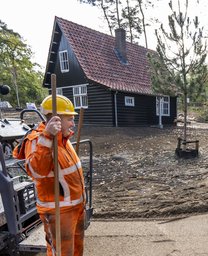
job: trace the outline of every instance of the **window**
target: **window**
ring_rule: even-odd
[[[69,70],[69,66],[68,53],[66,49],[65,51],[61,51],[59,52],[60,68],[62,73],[68,72]]]
[[[63,91],[62,88],[56,88],[56,93],[60,95],[63,95]]]
[[[156,114],[159,115],[159,102],[162,102],[161,103],[161,114],[163,116],[169,116],[170,114],[170,97],[168,96],[163,96],[165,97],[160,97],[156,97]],[[160,100],[160,98],[161,98],[161,101]]]
[[[88,107],[88,103],[87,90],[87,85],[79,85],[81,86],[77,86],[73,87],[73,96],[75,109],[80,109],[81,107],[86,108]]]
[[[125,106],[133,106],[134,108],[135,104],[134,97],[125,96]]]

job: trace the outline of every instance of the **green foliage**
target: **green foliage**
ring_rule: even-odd
[[[146,17],[145,12],[146,10],[154,7],[154,3],[159,0],[152,1],[150,0],[127,0],[123,1],[117,0],[80,0],[80,3],[87,3],[102,9],[104,17],[107,22],[110,33],[113,35],[113,30],[121,27],[126,30],[127,39],[132,43],[138,43],[142,33],[143,33],[145,38],[146,46],[147,48],[147,39],[146,28],[149,24],[146,21]]]
[[[208,122],[208,102],[207,102],[203,104],[200,104],[200,106],[193,107],[189,107],[189,111],[190,113],[194,113],[195,119],[199,122]]]
[[[10,86],[11,90],[10,94],[5,96],[0,96],[2,100],[7,100],[14,106],[25,106],[26,102],[34,102],[38,105],[46,94],[46,90],[42,88],[43,74],[39,71],[37,71],[40,65],[32,63],[31,59],[33,55],[31,50],[24,41],[19,34],[10,29],[7,28],[6,24],[0,21],[0,84],[6,84]]]
[[[167,32],[161,23],[160,30],[156,30],[156,35],[158,44],[157,47],[157,58],[154,54],[150,60],[153,68],[152,69],[153,89],[157,92],[161,92],[165,93],[171,91],[180,95],[185,95],[190,98],[194,97],[195,98],[199,96],[204,90],[204,86],[207,79],[207,66],[204,64],[207,56],[207,48],[205,43],[203,43],[203,38],[202,33],[203,29],[199,27],[199,22],[197,16],[192,20],[187,16],[188,2],[186,0],[185,13],[182,13],[179,7],[178,13],[173,9],[172,0],[169,4],[172,14],[168,16],[169,24],[169,32]]]
[[[129,1],[127,0],[127,6],[122,9],[122,13],[121,15],[123,19],[123,22],[122,27],[128,32],[127,34],[127,38],[131,43],[134,42],[138,41],[142,32],[141,20],[139,16],[139,6],[137,5],[133,6],[133,7],[129,5]]]
[[[203,28],[200,27],[198,17],[192,18],[188,17],[188,8],[189,0],[185,0],[177,2],[177,12],[174,9],[172,0],[168,3],[172,13],[168,16],[169,25],[169,29],[167,32],[161,23],[160,30],[156,30],[157,44],[157,54],[150,54],[149,57],[152,68],[152,80],[153,90],[157,93],[180,95],[184,104],[183,107],[185,119],[184,122],[184,139],[186,139],[186,129],[187,107],[187,98],[196,100],[202,93],[204,94],[206,89],[207,75],[208,74],[206,62],[207,52],[207,47],[203,37]]]
[[[208,122],[208,110],[203,110],[205,111],[201,112],[201,116],[200,114],[197,120],[198,120],[198,121],[203,123],[204,122]]]

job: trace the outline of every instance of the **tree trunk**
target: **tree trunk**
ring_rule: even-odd
[[[13,76],[13,82],[15,87],[17,102],[17,106],[20,107],[19,94],[17,80],[17,76],[15,67],[14,66],[12,74]]]
[[[103,0],[101,2],[101,7],[103,11],[104,15],[105,18],[108,24],[108,27],[111,35],[113,35],[112,28],[110,24],[110,23],[107,13],[106,8],[105,8]]]
[[[144,13],[142,7],[142,1],[140,0],[138,0],[139,4],[140,11],[142,15],[142,21],[143,29],[145,40],[146,49],[148,49],[147,35],[146,32],[145,18]]]
[[[119,2],[120,1],[116,0],[116,5],[117,19],[118,27],[121,28],[120,20],[119,13]]]
[[[126,0],[127,4],[128,16],[129,24],[130,38],[130,42],[133,43],[133,37],[132,28],[132,24],[130,20],[130,11],[129,0]]]

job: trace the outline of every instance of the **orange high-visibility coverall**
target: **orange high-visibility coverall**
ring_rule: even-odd
[[[80,161],[75,151],[68,138],[63,138],[61,133],[58,134],[58,166],[60,190],[59,204],[60,206],[61,244],[61,256],[83,256],[84,225],[84,201],[85,203],[84,181],[82,169]],[[55,237],[55,199],[54,188],[53,155],[52,145],[53,139],[49,134],[45,132],[45,124],[41,123],[37,128],[27,135],[21,147],[16,147],[13,152],[13,156],[17,158],[26,158],[26,169],[29,175],[33,178],[37,192],[37,210],[44,225],[44,229],[46,234],[47,248],[47,256],[51,256],[55,255],[55,248],[56,244]]]

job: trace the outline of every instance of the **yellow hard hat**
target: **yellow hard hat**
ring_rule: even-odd
[[[66,97],[62,95],[56,95],[56,96],[57,114],[62,115],[77,115],[78,113],[74,111],[74,107],[72,102]],[[40,109],[42,114],[46,115],[50,113],[52,113],[52,95],[48,95],[42,102],[41,105],[41,109]]]

